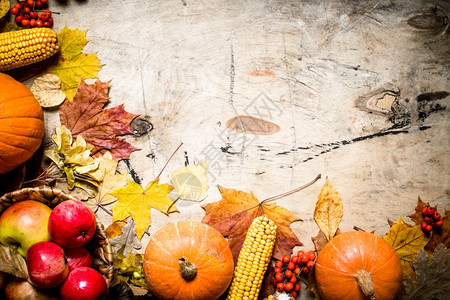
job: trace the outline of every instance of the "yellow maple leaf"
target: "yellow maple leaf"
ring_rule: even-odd
[[[207,195],[208,186],[207,183],[208,180],[207,175],[207,168],[206,161],[202,162],[204,163],[199,164],[189,165],[185,167],[182,167],[174,171],[170,176],[170,180],[179,199],[190,201],[201,201],[205,199]]]
[[[49,73],[56,75],[61,79],[61,89],[66,95],[69,100],[72,100],[81,82],[82,78],[96,78],[103,65],[100,62],[99,58],[93,53],[83,53],[82,51],[88,41],[86,38],[86,31],[78,29],[70,29],[66,26],[58,33],[58,42],[60,46],[60,55],[57,61],[50,66],[48,70]]]
[[[131,216],[135,222],[137,236],[140,239],[151,224],[151,209],[152,207],[166,214],[178,211],[168,194],[172,191],[173,187],[167,184],[159,184],[157,180],[149,182],[144,190],[142,186],[130,179],[128,179],[128,185],[111,191],[110,194],[118,199],[112,208],[113,214],[113,222],[126,219],[127,217]]]
[[[109,193],[116,189],[127,185],[127,173],[121,173],[117,172],[117,168],[118,160],[112,158],[111,152],[105,152],[104,156],[98,157],[99,163],[98,168],[93,172],[89,174],[99,182],[96,195],[94,199],[89,199],[87,204],[95,211],[98,207],[114,203],[118,199]]]
[[[424,248],[430,240],[431,235],[427,236],[422,230],[420,225],[412,226],[406,223],[400,218],[390,229],[387,235],[382,238],[386,241],[393,247],[400,259],[401,264],[404,276],[410,276],[414,279],[413,260],[419,250]]]
[[[342,201],[337,191],[333,187],[327,180],[323,186],[319,195],[316,205],[314,213],[314,218],[317,224],[320,229],[325,235],[328,241],[335,236],[338,227],[343,215],[343,206]]]

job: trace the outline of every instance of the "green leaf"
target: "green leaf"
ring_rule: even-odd
[[[415,299],[419,300],[424,299],[449,299],[450,289],[450,250],[445,248],[444,244],[439,244],[435,249],[433,256],[430,258],[425,250],[419,250],[413,262],[416,278],[414,281],[410,276],[406,277],[404,282],[406,294],[401,298],[404,300],[410,300]]]

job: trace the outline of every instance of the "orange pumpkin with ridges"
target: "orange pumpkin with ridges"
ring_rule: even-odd
[[[226,240],[216,229],[200,222],[187,221],[165,225],[153,235],[146,247],[144,258],[143,267],[146,281],[149,287],[150,292],[159,299],[208,300],[215,300],[226,291],[232,279],[234,267],[233,256]]]
[[[6,74],[0,73],[0,174],[6,173],[16,168],[31,158],[36,151],[40,147],[44,133],[44,118],[42,110],[39,104],[29,89],[23,84]]]
[[[399,257],[391,246],[384,240],[380,237],[367,232],[357,231],[341,233],[330,240],[318,255],[315,266],[315,278],[319,293],[324,300],[330,299],[337,300],[345,299],[352,300],[383,299],[384,300],[395,299],[400,291],[403,277]]]

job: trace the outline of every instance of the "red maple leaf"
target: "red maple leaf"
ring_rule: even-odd
[[[237,190],[224,188],[219,186],[219,190],[222,196],[222,200],[202,206],[207,211],[202,222],[216,228],[223,236],[227,237],[234,258],[236,263],[248,229],[254,218],[264,214],[270,219],[274,221],[278,227],[277,232],[277,240],[273,255],[274,258],[279,259],[284,255],[288,255],[292,253],[292,249],[296,246],[301,246],[302,244],[290,227],[291,222],[301,221],[285,208],[278,206],[273,203],[261,202],[252,194]]]
[[[130,122],[139,115],[126,112],[123,104],[109,109],[104,109],[104,107],[109,100],[108,91],[110,82],[102,82],[98,80],[89,86],[83,79],[73,100],[66,99],[59,109],[61,123],[67,127],[71,132],[73,137],[80,135],[90,144],[95,147],[91,152],[91,156],[99,156],[107,151],[111,152],[114,159],[129,159],[130,153],[138,149],[130,144],[119,136],[133,133],[130,128]]]

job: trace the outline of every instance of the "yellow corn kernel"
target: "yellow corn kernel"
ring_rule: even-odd
[[[261,216],[254,219],[247,232],[241,251],[240,251],[236,267],[234,271],[233,278],[226,300],[239,299],[257,299],[265,272],[269,263],[274,247],[276,239],[276,231],[277,227],[274,222],[270,220],[265,216]]]
[[[36,28],[25,29],[2,33],[0,33],[0,71],[5,71],[35,63],[44,60],[58,52],[59,48],[57,41],[57,33],[49,28],[42,27]]]

